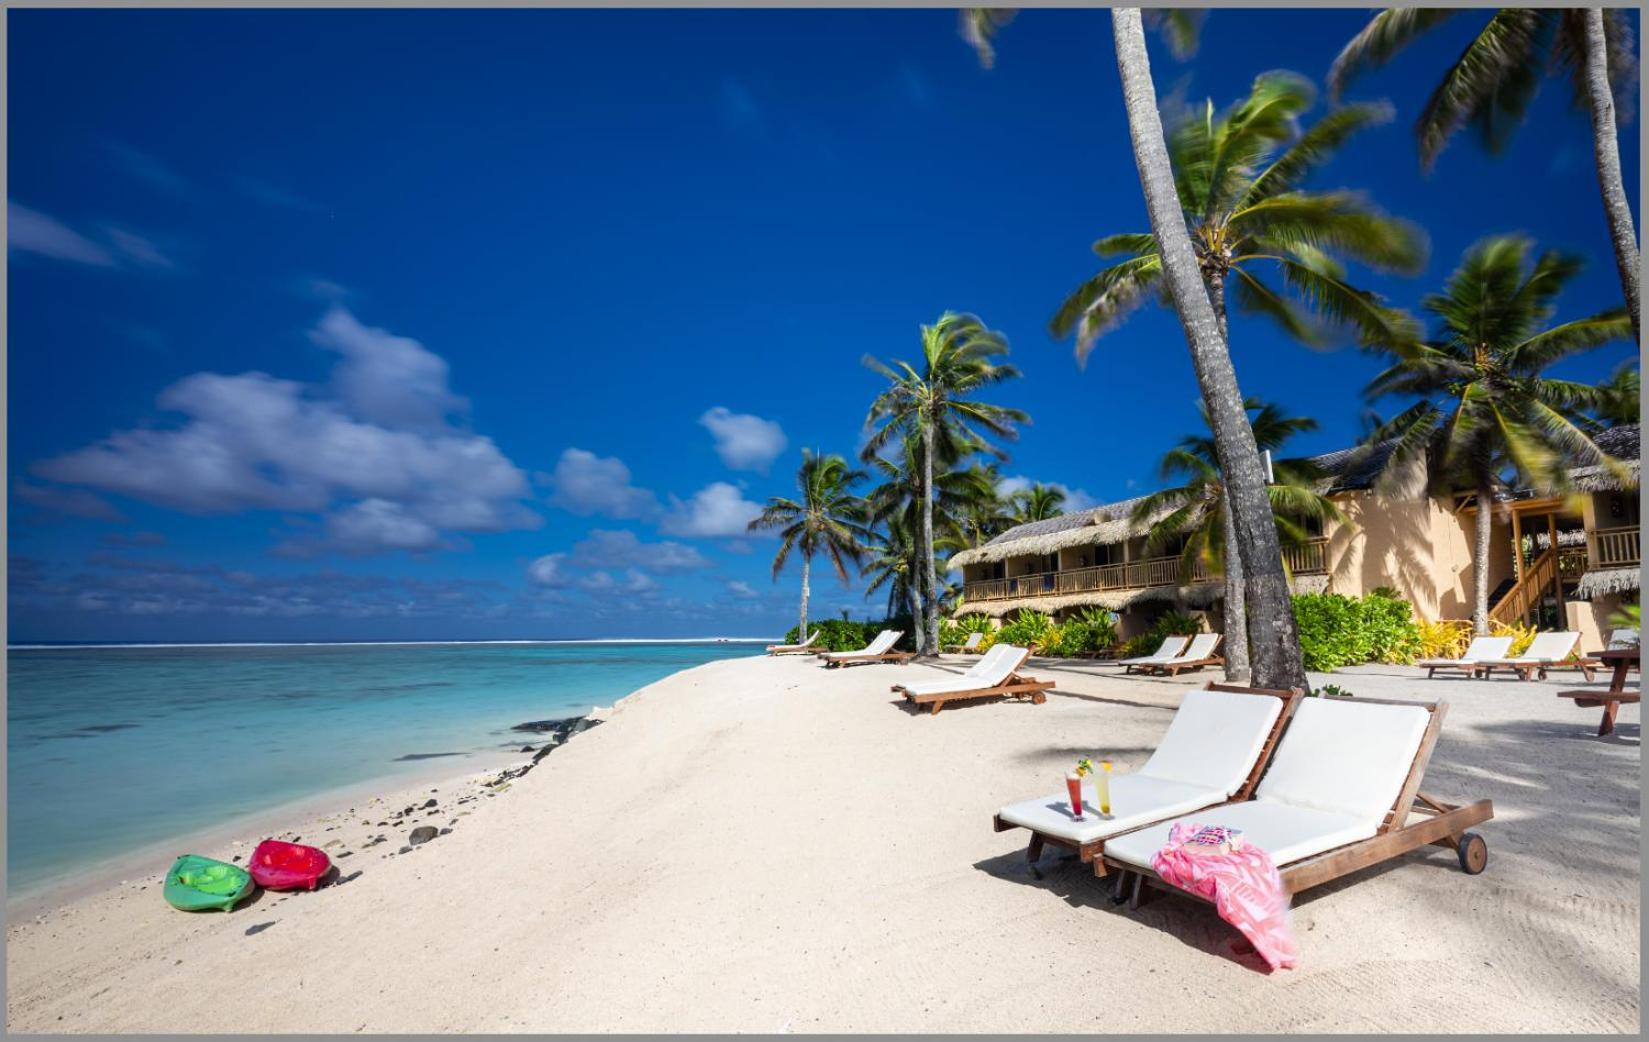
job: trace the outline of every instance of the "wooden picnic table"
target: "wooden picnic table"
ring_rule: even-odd
[[[1603,707],[1603,715],[1598,732],[1598,736],[1606,736],[1612,733],[1619,705],[1640,703],[1640,691],[1626,691],[1627,674],[1631,668],[1640,668],[1640,647],[1634,646],[1627,648],[1614,648],[1595,653],[1593,657],[1613,667],[1610,686],[1606,692],[1591,690],[1574,690],[1559,692],[1558,697],[1572,699],[1578,707]]]

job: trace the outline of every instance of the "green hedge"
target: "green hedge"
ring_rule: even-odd
[[[902,650],[914,650],[914,634],[909,617],[896,617],[889,619],[861,622],[838,619],[809,620],[808,631],[821,630],[821,636],[812,646],[831,651],[853,651],[866,647],[881,630],[892,628],[903,632],[895,646]],[[791,644],[799,643],[798,627],[793,626],[786,633],[782,643]]]
[[[1383,591],[1360,599],[1337,594],[1298,594],[1292,597],[1305,669],[1312,671],[1330,672],[1343,666],[1374,662],[1404,664],[1415,662],[1420,652],[1421,634],[1408,601],[1384,595]]]

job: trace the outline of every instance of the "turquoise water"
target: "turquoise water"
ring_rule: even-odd
[[[10,650],[8,674],[8,881],[11,892],[38,887],[63,870],[338,788],[452,763],[455,775],[478,753],[495,753],[541,739],[508,730],[521,722],[580,715],[679,670],[719,659],[760,653],[746,643],[580,644],[491,644],[52,648]]]

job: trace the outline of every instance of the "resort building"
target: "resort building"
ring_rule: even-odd
[[[1595,438],[1600,448],[1623,463],[1624,477],[1597,465],[1570,471],[1572,490],[1558,495],[1527,488],[1503,495],[1493,505],[1489,575],[1491,617],[1503,622],[1525,621],[1546,629],[1577,629],[1586,648],[1602,647],[1610,614],[1624,602],[1636,602],[1639,589],[1639,427],[1620,424]],[[1137,498],[1015,527],[950,559],[950,568],[961,572],[963,595],[958,614],[983,613],[999,621],[1025,609],[1062,617],[1093,605],[1117,611],[1122,637],[1142,632],[1165,610],[1202,611],[1220,629],[1221,578],[1199,563],[1186,567],[1177,545],[1149,548],[1146,523],[1130,520]],[[1426,495],[1424,474],[1417,468],[1389,488],[1375,489],[1384,455],[1350,449],[1311,458],[1326,476],[1320,487],[1346,516],[1346,522],[1302,522],[1311,538],[1283,550],[1295,592],[1334,592],[1358,597],[1383,586],[1396,589],[1422,619],[1468,619],[1472,609],[1476,495]]]

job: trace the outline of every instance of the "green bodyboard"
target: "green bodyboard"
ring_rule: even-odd
[[[250,874],[239,866],[187,853],[179,857],[168,872],[164,883],[164,897],[174,907],[184,911],[229,910],[252,891],[254,885]]]

